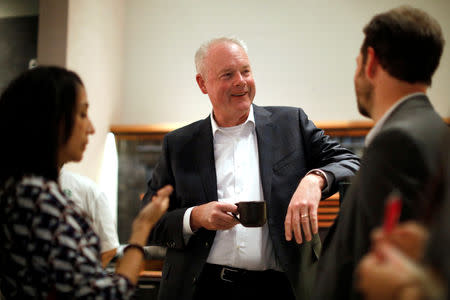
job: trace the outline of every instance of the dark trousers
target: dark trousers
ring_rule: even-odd
[[[194,294],[194,300],[263,300],[295,300],[292,288],[285,274],[281,272],[271,270],[263,271],[252,271],[211,264],[206,264],[199,279]]]

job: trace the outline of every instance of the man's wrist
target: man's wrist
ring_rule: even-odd
[[[192,231],[193,232],[197,231],[200,227],[201,229],[201,225],[197,220],[196,216],[198,212],[199,206],[197,206],[193,208],[190,215],[190,227]]]
[[[183,217],[183,234],[186,235],[190,236],[191,235],[195,233],[191,224],[191,217],[192,211],[195,207],[196,206],[186,209],[186,210]]]
[[[312,170],[306,175],[314,175],[322,179],[318,182],[320,182],[320,189],[323,190],[327,187],[327,180],[326,175],[322,172],[318,170]]]

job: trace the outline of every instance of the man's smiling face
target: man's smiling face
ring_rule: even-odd
[[[203,86],[200,86],[203,92],[208,94],[212,104],[215,118],[219,126],[231,126],[236,125],[245,121],[248,115],[253,100],[255,95],[255,84],[249,60],[245,50],[236,44],[229,42],[222,42],[211,46],[204,60],[204,69]]]

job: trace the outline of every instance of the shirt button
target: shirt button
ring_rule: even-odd
[[[209,248],[210,244],[209,246],[209,242],[205,242],[205,247],[208,248]]]

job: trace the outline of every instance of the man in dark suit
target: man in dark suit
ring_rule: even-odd
[[[149,243],[168,247],[158,299],[267,299],[275,295],[277,299],[294,299],[294,292],[299,297],[308,293],[307,285],[313,278],[299,276],[318,258],[320,242],[317,238],[317,210],[320,199],[335,191],[340,179],[353,175],[360,165],[357,157],[331,140],[309,120],[302,109],[283,107],[260,107],[252,104],[255,94],[255,86],[251,68],[244,44],[239,40],[231,38],[220,38],[209,41],[196,52],[197,82],[202,92],[209,96],[213,109],[212,114],[204,119],[170,133],[164,138],[163,153],[149,183],[144,203],[163,185],[172,184],[174,188],[168,212],[153,229]],[[265,201],[267,206],[267,223],[261,227],[247,228],[238,223],[231,213],[237,213],[237,201]]]
[[[403,200],[402,220],[417,219],[427,205],[427,182],[436,175],[440,167],[442,144],[449,143],[449,129],[433,108],[425,93],[430,85],[433,73],[437,69],[444,45],[441,29],[437,21],[424,12],[408,6],[403,6],[375,16],[364,29],[365,38],[357,60],[357,67],[354,80],[358,106],[360,113],[372,119],[376,124],[366,137],[366,148],[361,161],[361,167],[345,197],[337,220],[324,241],[323,255],[319,264],[313,299],[359,299],[360,295],[354,290],[354,270],[363,255],[368,252],[370,244],[370,231],[382,224],[385,201],[394,189],[401,193]]]

